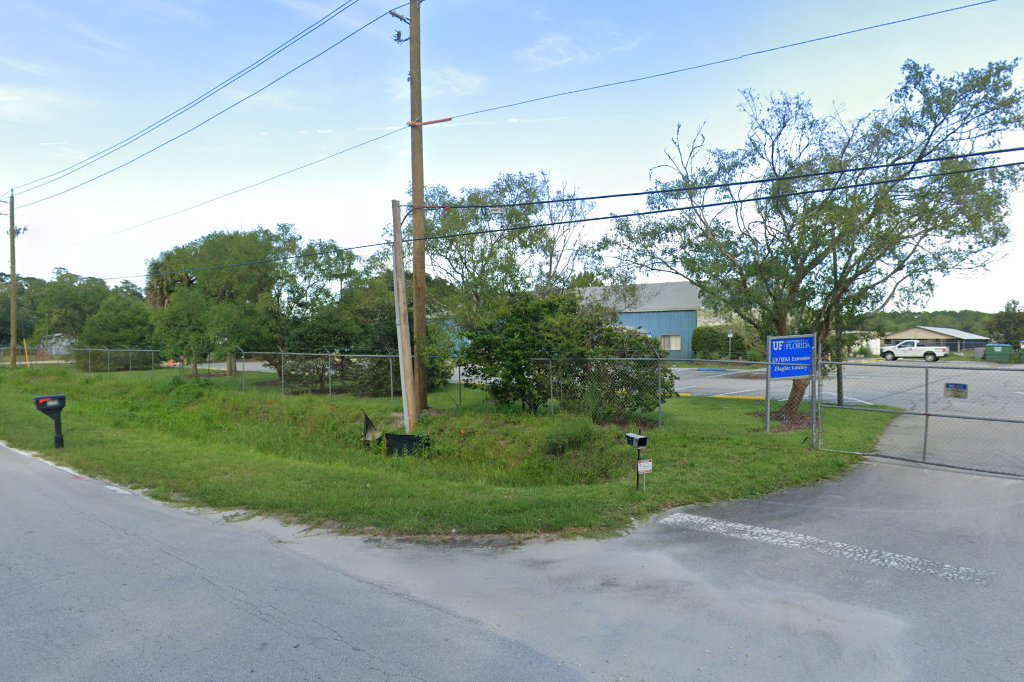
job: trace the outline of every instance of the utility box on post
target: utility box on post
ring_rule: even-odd
[[[64,446],[63,437],[61,426],[61,412],[64,408],[66,403],[66,399],[64,395],[54,395],[48,396],[35,397],[34,402],[36,409],[45,414],[54,420],[54,448],[61,448]]]

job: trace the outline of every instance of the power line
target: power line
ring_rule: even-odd
[[[666,189],[649,190],[578,197],[565,197],[514,203],[435,205],[417,207],[432,210],[448,210],[514,208],[544,205],[670,194],[675,194],[683,192],[719,189],[772,182],[815,178],[916,165],[926,163],[933,163],[1024,151],[1024,146],[994,149],[952,155],[851,167],[837,170],[821,171],[764,178],[703,185],[683,186]]]
[[[765,201],[771,199],[781,199],[891,184],[897,184],[909,181],[964,174],[1016,167],[1024,167],[1024,160],[967,169],[955,169],[920,174],[897,179],[887,178],[830,187],[801,190],[762,196],[733,199],[710,203],[633,212],[626,214],[578,218],[537,224],[510,226],[445,234],[428,235],[422,238],[403,238],[403,242],[450,240],[461,237],[506,233],[602,221],[635,218],[692,210],[723,207]],[[166,276],[282,262],[326,253],[326,249],[276,258],[223,264],[185,270],[151,273],[129,276],[101,278],[105,281],[148,278],[151,274]],[[352,251],[392,245],[391,240],[349,247],[331,246],[330,251]],[[767,183],[776,181],[776,179],[767,179],[743,184]]]
[[[57,181],[110,155],[192,109],[271,59],[321,27],[361,0],[349,0],[249,65],[189,102],[128,137],[96,153],[65,168],[15,187],[15,189],[29,188],[24,191],[31,191]]]
[[[756,51],[737,56],[627,80],[613,82],[580,89],[570,90],[545,96],[456,115],[450,118],[464,118],[487,112],[519,106],[529,103],[632,83],[643,81],[710,67],[716,65],[804,45],[811,44],[863,32],[972,8],[993,3],[998,0],[982,0],[977,2],[849,30]],[[179,214],[187,212],[221,199],[326,161],[363,146],[377,141],[404,129],[404,125],[386,134],[372,138],[346,149],[285,171],[276,175],[193,205],[100,237],[104,238],[142,227]]]
[[[655,79],[733,62],[796,47],[834,39],[876,29],[883,28],[993,3],[998,0],[981,0],[981,1],[854,29],[750,52],[739,55],[663,72],[555,93],[502,105],[495,106],[453,116],[453,119],[462,118],[506,109],[532,103],[598,90]]]
[[[379,242],[347,247],[332,246],[326,249],[309,251],[299,254],[262,259],[193,268],[171,271],[159,271],[142,275],[133,275],[129,276],[100,278],[104,281],[115,281],[148,278],[151,274],[160,277],[168,277],[176,275],[215,271],[240,267],[274,264],[322,255],[328,251],[338,252],[345,251],[353,252],[364,249],[391,245],[391,242]]]
[[[959,169],[923,174],[896,179],[882,179],[837,186],[794,191],[776,194],[727,200],[711,203],[633,212],[627,214],[569,219],[540,224],[534,224],[429,236],[423,239],[430,240],[518,231],[599,221],[641,217],[682,211],[721,207],[822,193],[829,193],[843,190],[863,188],[888,184],[896,184],[909,181],[1015,167],[1024,167],[1024,161],[1019,161],[968,169]],[[774,182],[774,179],[754,182]]]
[[[135,225],[130,227],[106,234],[92,240],[83,241],[77,244],[86,243],[100,238],[104,238],[127,232],[195,209],[233,195],[264,184],[352,151],[403,131],[398,128],[329,155],[256,182],[247,186],[236,189],[196,204]]]
[[[380,15],[358,28],[323,50],[266,84],[260,88],[193,126],[161,143],[119,165],[82,182],[40,199],[24,204],[23,208],[35,205],[63,195],[122,169],[194,131],[262,92],[306,65],[317,59],[380,20],[389,15],[391,10]],[[404,4],[393,9],[400,9]]]

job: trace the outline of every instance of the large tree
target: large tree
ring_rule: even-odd
[[[1002,343],[1009,343],[1019,347],[1024,339],[1024,309],[1022,309],[1019,300],[1012,299],[1005,304],[1003,310],[993,315],[989,323],[989,329],[992,340]]]
[[[268,230],[258,229],[250,232],[215,232],[164,253],[151,263],[146,290],[149,302],[163,309],[157,317],[157,329],[164,344],[178,352],[190,354],[195,369],[198,355],[214,350],[225,352],[229,360],[229,372],[235,349],[240,346],[266,347],[271,343],[272,309],[267,300],[279,278],[280,262],[274,259],[274,234]]]
[[[195,355],[211,351],[224,352],[228,361],[228,371],[233,373],[235,349],[292,349],[289,335],[318,314],[339,301],[356,274],[355,265],[357,257],[349,251],[341,249],[332,241],[305,241],[290,224],[278,224],[275,230],[260,228],[251,231],[215,232],[161,254],[150,262],[145,292],[148,303],[162,311],[157,316],[157,330],[164,344],[180,353],[190,353],[195,368]]]
[[[432,274],[454,284],[453,296],[443,303],[460,326],[467,326],[483,311],[500,301],[510,292],[529,290],[551,291],[599,282],[606,273],[596,243],[583,237],[580,221],[594,208],[592,203],[576,199],[573,191],[566,187],[554,188],[548,174],[542,173],[503,173],[489,187],[463,189],[458,195],[441,186],[427,188],[426,202],[437,209],[428,211],[426,225],[428,267]],[[496,205],[509,205],[505,207],[483,208]]]
[[[742,109],[750,121],[745,143],[738,149],[711,149],[700,132],[686,145],[677,134],[666,165],[655,169],[656,183],[649,208],[667,211],[658,217],[619,221],[616,233],[624,254],[642,269],[678,274],[699,287],[705,307],[734,313],[765,336],[813,332],[823,344],[840,321],[892,305],[910,305],[930,295],[936,276],[985,266],[991,248],[1007,239],[1008,198],[1022,179],[1018,168],[992,168],[992,159],[962,155],[995,147],[1004,132],[1024,125],[1021,90],[1012,85],[1015,62],[997,62],[950,76],[940,76],[931,67],[908,61],[903,66],[903,80],[885,106],[850,119],[838,109],[819,116],[804,96],[783,94],[764,97],[745,91]],[[806,389],[807,381],[795,381],[782,414],[793,417]]]
[[[110,295],[110,290],[102,279],[91,277],[83,277],[70,272],[63,268],[55,268],[53,279],[45,282],[36,280],[30,284],[25,297],[25,307],[31,309],[36,319],[33,340],[38,342],[43,336],[59,333],[69,337],[76,338],[82,333],[87,319],[98,311],[103,300]]]

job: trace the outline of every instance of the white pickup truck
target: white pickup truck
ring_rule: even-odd
[[[881,357],[888,361],[894,361],[901,358],[923,358],[925,361],[934,362],[948,354],[949,350],[947,346],[927,346],[916,340],[907,340],[895,345],[882,346],[880,353]]]

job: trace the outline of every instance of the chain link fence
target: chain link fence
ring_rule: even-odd
[[[534,358],[513,378],[487,376],[478,368],[465,365],[456,358],[427,358],[431,384],[432,404],[444,408],[461,407],[468,389],[482,390],[486,399],[476,402],[495,407],[513,405],[553,416],[563,413],[586,415],[599,423],[662,425],[664,400],[674,392],[677,378],[668,360],[656,358]],[[28,364],[55,363],[71,364],[81,371],[99,373],[172,370],[181,375],[196,373],[204,377],[232,377],[241,391],[270,390],[286,395],[315,394],[333,399],[336,395],[393,399],[399,407],[402,389],[399,356],[383,354],[302,353],[240,350],[232,357],[217,359],[207,356],[193,368],[188,361],[177,359],[161,360],[169,355],[158,349],[75,348],[56,353],[40,348],[22,349],[27,354]],[[509,398],[525,394],[531,399]]]
[[[236,361],[235,368],[242,376],[241,389],[280,387],[282,394],[312,393],[323,394],[332,397],[336,394],[349,394],[361,397],[401,397],[400,369],[397,355],[354,355],[331,353],[310,354],[279,352],[259,352],[243,351]]]
[[[160,368],[162,355],[158,349],[65,347],[59,348],[43,346],[20,346],[14,354],[16,365],[30,367],[37,365],[70,364],[83,371],[94,372],[146,371]],[[10,366],[11,349],[5,348],[0,353],[0,366]]]
[[[659,358],[533,358],[527,377],[539,400],[537,406],[552,415],[561,412],[588,416],[597,423],[661,425],[663,421],[663,404],[666,397],[672,394],[672,374],[666,362]],[[488,384],[493,396],[503,395],[501,380],[483,377],[483,382]],[[470,368],[471,376],[478,373]]]
[[[819,448],[851,452],[847,445],[830,437],[829,422],[841,411],[847,416],[859,412],[888,412],[897,414],[879,441],[876,451],[866,454],[982,472],[1023,476],[1024,469],[1024,366],[984,367],[974,363],[929,363],[906,361],[897,363],[823,363],[819,389],[822,425],[819,437]]]

